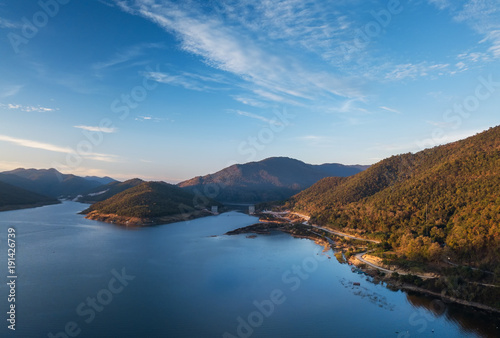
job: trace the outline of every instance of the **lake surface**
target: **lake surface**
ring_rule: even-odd
[[[223,236],[227,231],[255,223],[257,218],[235,212],[179,223],[139,229],[132,229],[84,219],[79,213],[87,205],[71,202],[58,205],[0,213],[0,254],[1,278],[5,281],[0,286],[1,337],[177,337],[493,337],[498,336],[498,318],[426,297],[411,295],[369,282],[366,276],[352,273],[348,265],[338,263],[330,250],[322,254],[322,248],[308,240],[293,238],[286,234],[277,233],[249,238],[245,235]],[[16,285],[16,334],[7,328],[8,295],[7,276],[7,232],[9,227],[15,228],[17,276]],[[360,287],[352,286],[352,282],[360,282]]]

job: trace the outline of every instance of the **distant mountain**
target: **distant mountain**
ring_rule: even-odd
[[[63,174],[55,169],[24,169],[20,168],[11,171],[7,171],[0,173],[0,181],[43,195],[57,198],[60,197],[74,197],[96,187],[103,185],[99,182],[94,180],[89,180],[78,176]]]
[[[205,208],[209,208],[213,205],[221,206],[221,204],[208,198],[204,199],[197,198],[195,195],[176,186],[162,182],[144,182],[115,195],[110,198],[92,205],[82,213],[87,214],[87,218],[97,220],[121,224],[132,225],[138,225],[159,224],[185,220],[202,215],[208,214],[208,211],[201,211]]]
[[[93,176],[85,176],[83,178],[89,181],[94,181],[98,182],[103,185],[105,185],[113,182],[117,182],[116,180],[112,178],[107,176],[103,177]]]
[[[334,176],[349,176],[361,172],[367,166],[351,166],[339,164],[329,164],[315,165],[307,164],[301,161],[285,157],[273,157],[260,161],[234,165],[215,173],[201,177],[201,176],[179,183],[178,186],[190,191],[210,196],[219,201],[231,203],[256,203],[260,202],[285,199],[310,186],[325,177]]]
[[[451,257],[453,261],[497,271],[500,277],[499,263],[500,251],[500,125],[467,139],[415,153],[391,157],[375,164],[365,171],[347,178],[325,178],[290,199],[287,206],[297,211],[311,215],[312,222],[381,239],[400,255],[410,260],[425,261],[442,260],[444,256]]]
[[[143,180],[136,178],[123,182],[113,181],[113,182],[94,188],[86,192],[80,196],[77,200],[78,202],[89,203],[95,203],[109,198],[119,193],[128,189],[136,186],[144,182]]]
[[[23,189],[0,181],[0,211],[28,208],[60,203],[57,199],[45,196],[29,191]]]

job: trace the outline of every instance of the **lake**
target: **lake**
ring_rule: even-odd
[[[250,239],[246,235],[224,236],[224,232],[255,223],[258,218],[235,212],[178,223],[146,228],[134,229],[88,220],[77,213],[87,206],[73,201],[57,205],[0,213],[0,265],[4,282],[0,287],[1,336],[32,337],[431,337],[500,337],[498,317],[431,298],[390,290],[386,286],[368,281],[366,276],[351,272],[350,266],[338,263],[331,250],[323,254],[321,247],[306,239],[297,239],[279,232]],[[7,228],[14,228],[16,236],[16,320],[15,333],[7,328],[8,295],[10,291],[7,267]]]

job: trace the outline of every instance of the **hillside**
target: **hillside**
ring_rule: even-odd
[[[86,192],[78,197],[77,201],[84,203],[95,203],[109,198],[119,193],[128,189],[136,186],[144,182],[143,180],[136,178],[122,182],[114,181],[105,185],[94,188]]]
[[[13,186],[3,182],[0,182],[0,211],[12,210],[19,209],[35,207],[52,204],[61,203],[56,199],[45,196]]]
[[[134,187],[130,188],[103,201],[95,203],[81,213],[88,214],[86,218],[122,224],[132,225],[137,225],[160,224],[183,220],[208,214],[202,212],[203,209],[208,208],[214,205],[221,206],[219,203],[209,199],[199,199],[189,192],[182,189],[176,186],[162,182],[144,182]]]
[[[285,199],[310,186],[322,178],[330,176],[351,176],[367,168],[363,166],[349,166],[338,164],[311,165],[294,159],[283,157],[274,157],[257,162],[233,165],[215,173],[201,177],[201,176],[179,183],[180,187],[190,191],[198,191],[205,195],[209,195],[220,201],[232,203],[256,203],[260,202]]]
[[[100,182],[94,180],[90,180],[77,176],[69,174],[63,174],[55,169],[24,169],[20,168],[13,170],[0,173],[0,181],[40,194],[56,198],[63,197],[74,197],[96,187],[101,186]]]
[[[494,271],[500,269],[500,127],[496,127],[464,140],[422,151],[415,154],[406,154],[389,158],[352,177],[344,178],[326,178],[291,198],[287,205],[294,210],[311,215],[314,223],[383,240],[401,257],[410,260],[424,262],[441,261],[445,259]]]

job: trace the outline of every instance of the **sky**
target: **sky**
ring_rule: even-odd
[[[287,156],[311,163],[372,164],[389,156],[415,151],[465,138],[500,124],[500,0],[387,0],[383,1],[349,0],[198,0],[171,1],[167,0],[12,0],[0,2],[0,172],[17,168],[55,168],[64,173],[106,176],[121,180],[137,177],[173,183],[214,172],[232,164],[261,160],[273,156]]]

